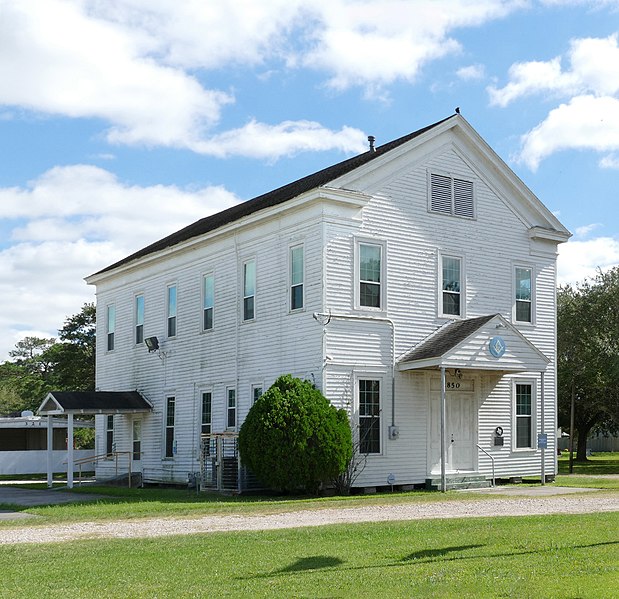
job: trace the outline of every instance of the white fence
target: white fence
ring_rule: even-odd
[[[47,472],[47,450],[30,450],[28,451],[6,451],[0,452],[0,475],[43,474]],[[67,450],[54,450],[52,468],[54,473],[66,472],[67,468]],[[94,458],[94,450],[74,450],[74,460]],[[89,464],[85,464],[82,469],[87,470]]]

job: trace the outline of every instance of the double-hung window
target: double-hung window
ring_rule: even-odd
[[[144,313],[145,309],[144,296],[142,295],[137,295],[135,298],[135,344],[138,345],[144,343]]]
[[[167,289],[167,337],[175,337],[177,332],[177,289],[176,285],[170,285]]]
[[[532,269],[524,267],[515,267],[515,322],[533,323],[533,318]]]
[[[431,212],[437,212],[467,218],[475,218],[474,197],[474,185],[473,181],[436,173],[430,173],[430,180],[429,185],[430,191],[429,208]]]
[[[255,319],[255,302],[256,280],[256,265],[255,260],[251,259],[243,264],[243,321],[249,321]]]
[[[214,275],[210,273],[203,276],[203,287],[202,291],[203,299],[203,331],[210,330],[213,328],[214,304]]]
[[[514,387],[515,401],[515,447],[518,449],[528,449],[533,448],[533,385],[530,383],[515,383]]]
[[[290,248],[290,311],[302,309],[304,304],[304,245],[300,245]]]
[[[358,273],[359,287],[359,307],[382,308],[382,274],[383,246],[378,244],[364,243],[359,243],[358,249],[359,255],[359,269]]]
[[[141,461],[141,420],[135,419],[132,423],[132,459],[135,461]]]
[[[252,405],[262,396],[263,392],[263,388],[262,384],[255,384],[251,386],[252,400]]]
[[[201,415],[201,434],[211,434],[212,418],[212,391],[202,392]]]
[[[463,316],[462,293],[462,259],[457,257],[441,256],[441,298],[442,314],[446,316]]]
[[[380,448],[381,438],[380,432],[381,428],[380,423],[380,381],[372,379],[359,379],[358,384],[358,402],[359,453],[364,454],[373,454],[380,453]]]
[[[112,304],[107,306],[106,322],[107,340],[107,351],[113,351],[115,346],[115,305]]]
[[[236,402],[236,390],[233,388],[227,388],[227,417],[226,424],[228,429],[235,429],[237,421],[236,420],[237,409]]]
[[[114,437],[114,416],[112,415],[105,416],[106,422],[106,455],[110,458],[115,450]]]
[[[175,396],[170,396],[166,398],[165,431],[165,457],[168,458],[174,457],[175,449],[174,445],[175,417]]]

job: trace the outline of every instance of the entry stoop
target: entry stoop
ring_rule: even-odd
[[[471,489],[486,488],[491,486],[491,482],[484,477],[486,476],[472,475],[450,475],[446,477],[446,486],[447,490],[466,489]],[[426,490],[441,490],[441,477],[426,478]]]

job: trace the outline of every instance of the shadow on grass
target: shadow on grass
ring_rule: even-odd
[[[312,556],[310,557],[300,558],[295,562],[283,568],[275,573],[286,573],[320,569],[338,566],[344,563],[340,558],[328,556]]]
[[[425,560],[427,561],[437,557],[442,557],[451,553],[465,550],[473,548],[481,547],[484,545],[476,544],[468,545],[435,549],[428,549],[415,552],[402,558],[399,562],[406,562],[418,560]]]

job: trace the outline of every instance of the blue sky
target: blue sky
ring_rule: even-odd
[[[135,250],[195,220],[364,151],[370,134],[381,144],[450,115],[458,105],[468,121],[575,236],[559,250],[559,281],[572,283],[619,263],[619,0],[260,0],[106,0],[0,0],[0,356],[0,360],[25,335],[54,336],[66,317],[95,297],[82,278]]]

